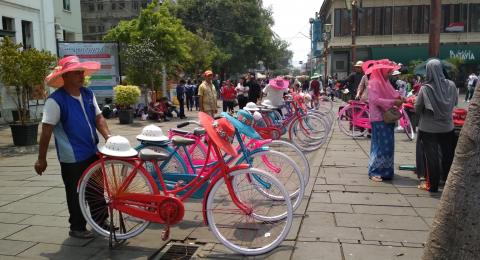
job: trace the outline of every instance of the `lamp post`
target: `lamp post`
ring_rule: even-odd
[[[324,77],[325,85],[329,84],[328,83],[328,79],[327,75],[328,71],[328,43],[330,39],[331,36],[332,24],[324,24],[324,32],[322,36],[323,36],[324,44],[324,72],[325,70]]]

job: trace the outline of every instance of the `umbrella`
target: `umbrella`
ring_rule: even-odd
[[[417,75],[426,76],[426,65],[428,61],[428,60],[417,65],[414,69],[414,74]],[[455,65],[445,60],[441,60],[444,72],[448,73],[448,75],[452,75],[450,74],[455,71]]]

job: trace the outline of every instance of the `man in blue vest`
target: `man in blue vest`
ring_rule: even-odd
[[[37,174],[41,175],[47,168],[46,156],[51,135],[54,133],[57,155],[60,162],[62,178],[65,186],[67,202],[70,218],[70,236],[83,239],[94,238],[93,233],[86,229],[86,222],[81,212],[77,190],[77,184],[84,170],[97,159],[97,145],[99,141],[96,130],[107,140],[110,136],[110,132],[94,95],[90,89],[83,87],[85,77],[100,69],[100,64],[96,62],[80,62],[77,56],[69,56],[60,60],[57,67],[46,79],[47,84],[58,89],[49,96],[45,104],[42,122],[42,132],[40,138],[38,159],[34,167]],[[105,205],[105,212],[91,214],[99,225],[106,225],[108,213]],[[105,204],[102,191],[100,203]]]

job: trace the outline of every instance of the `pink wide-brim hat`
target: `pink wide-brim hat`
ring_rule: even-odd
[[[272,87],[277,89],[284,90],[282,89],[287,89],[289,86],[289,81],[284,79],[280,77],[276,77],[278,78],[271,79],[268,84]]]
[[[385,69],[396,70],[400,69],[400,66],[395,63],[394,62],[387,59],[382,59],[384,60],[374,60],[365,62],[363,67],[361,68],[363,69],[365,74],[369,75],[370,74],[375,70],[380,69]],[[369,65],[372,64],[374,65]]]
[[[56,88],[63,87],[64,83],[62,76],[65,73],[73,71],[84,71],[84,76],[88,76],[99,70],[101,68],[101,64],[97,62],[88,61],[84,62],[80,62],[79,58],[76,56],[70,56],[62,58],[58,63],[58,66],[45,78],[45,82],[50,86]]]

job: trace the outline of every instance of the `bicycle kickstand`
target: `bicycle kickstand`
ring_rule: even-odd
[[[165,228],[162,232],[162,240],[165,241],[169,238],[170,230],[170,226],[168,223]]]

